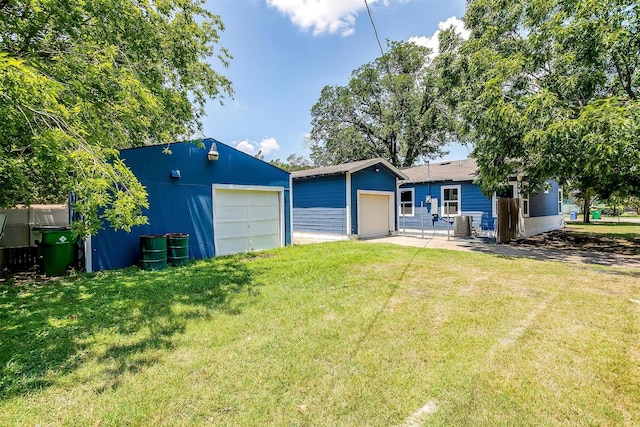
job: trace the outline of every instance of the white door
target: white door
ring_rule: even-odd
[[[226,255],[243,252],[274,248],[282,245],[280,194],[276,191],[224,189],[215,188],[214,193],[214,234],[216,255]]]
[[[374,237],[387,236],[392,229],[390,211],[392,196],[385,194],[359,194],[358,216],[359,222],[359,237],[363,238]]]

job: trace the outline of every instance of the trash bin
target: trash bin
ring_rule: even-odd
[[[189,247],[189,234],[183,233],[171,233],[166,235],[167,239],[167,260],[170,266],[182,266],[187,265],[188,261]]]
[[[592,212],[591,210],[592,219],[601,219],[601,210],[593,210]]]
[[[42,233],[42,240],[40,244],[43,259],[44,273],[48,276],[59,276],[64,274],[69,266],[74,265],[76,254],[76,244],[77,240],[70,229],[66,227],[40,227],[33,230]]]
[[[167,239],[165,235],[141,235],[139,238],[140,251],[141,255],[140,264],[141,268],[147,270],[159,270],[165,268],[167,264]]]
[[[569,217],[570,220],[577,220],[577,213],[575,211],[571,211]]]

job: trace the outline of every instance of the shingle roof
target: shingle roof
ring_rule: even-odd
[[[380,164],[401,179],[406,179],[407,175],[387,161],[381,158],[380,158],[357,161],[335,165],[317,168],[297,171],[291,173],[292,179],[303,178],[315,176],[349,173],[353,173],[377,164]]]
[[[475,159],[463,159],[465,160],[448,161],[417,166],[401,170],[408,176],[408,179],[403,181],[402,184],[409,183],[431,182],[444,181],[474,181],[478,176],[478,168]]]

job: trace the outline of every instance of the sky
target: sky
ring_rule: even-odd
[[[305,140],[311,129],[311,108],[318,100],[324,86],[346,85],[355,69],[380,57],[381,53],[364,0],[207,0],[206,9],[220,16],[225,28],[220,35],[220,45],[228,50],[233,58],[227,68],[214,62],[214,68],[233,82],[234,98],[225,98],[222,105],[216,100],[207,103],[204,125],[204,135],[251,154],[261,151],[265,160],[280,159],[284,161],[291,154],[310,155]],[[413,41],[437,49],[437,32],[452,25],[463,31],[460,19],[464,14],[466,0],[367,0],[382,48],[386,50],[386,41]],[[455,160],[469,157],[465,146],[455,145],[445,148],[451,152],[438,160]]]

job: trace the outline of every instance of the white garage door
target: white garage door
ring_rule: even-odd
[[[358,218],[359,220],[359,237],[364,238],[385,236],[389,234],[390,228],[390,201],[391,195],[381,194],[359,194]]]
[[[281,210],[279,193],[275,191],[262,191],[244,190],[214,189],[214,234],[216,255],[226,255],[243,252],[267,249],[281,246],[282,239],[280,214]]]

